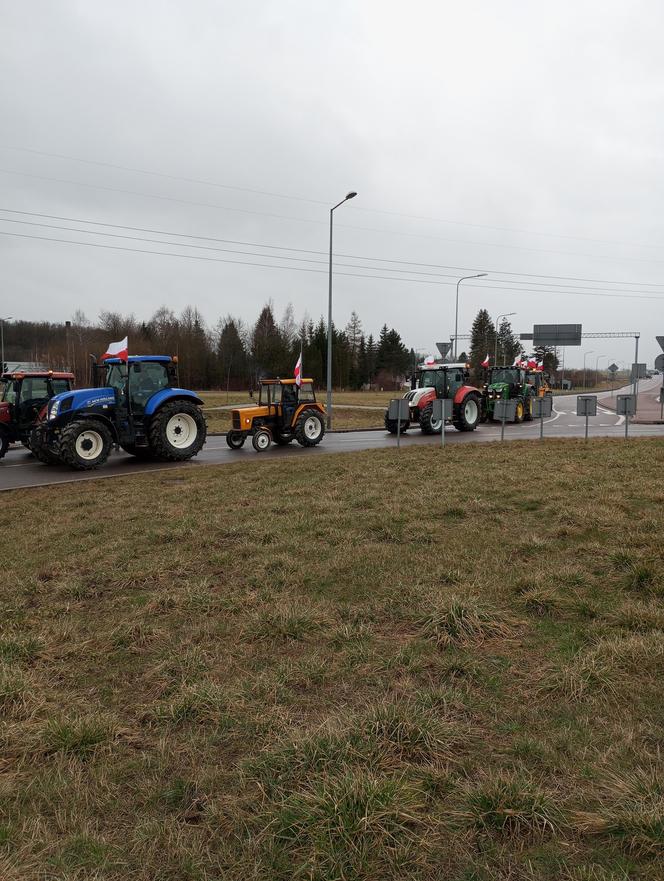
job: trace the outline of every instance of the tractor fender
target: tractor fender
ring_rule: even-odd
[[[436,391],[434,387],[429,387],[422,390],[418,390],[416,395],[411,399],[410,406],[412,407],[416,407],[421,410],[436,398]]]
[[[481,392],[476,388],[472,386],[462,385],[456,392],[454,396],[453,402],[455,406],[462,404],[464,400],[469,393],[477,393],[481,398]]]
[[[159,391],[152,395],[148,401],[145,408],[144,413],[146,417],[153,416],[158,409],[164,404],[177,399],[184,399],[202,406],[204,404],[203,400],[192,391],[178,388],[167,388]]]

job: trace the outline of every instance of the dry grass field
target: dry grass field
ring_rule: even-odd
[[[474,444],[343,455],[308,455],[223,467],[204,467],[2,494],[3,586],[0,598],[0,876],[5,881],[291,881],[441,881],[651,881],[663,877],[664,853],[664,568],[662,564],[664,443],[658,440]]]

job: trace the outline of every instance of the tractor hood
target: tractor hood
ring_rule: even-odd
[[[487,390],[497,392],[502,392],[509,388],[510,383],[502,382],[493,383],[488,385]]]
[[[409,393],[408,397],[411,406],[417,406],[419,401],[425,396],[435,392],[434,387],[426,387],[422,388],[419,388]]]
[[[60,412],[66,411],[100,407],[105,408],[113,406],[115,402],[115,394],[112,388],[92,388],[60,393],[52,398],[48,405],[48,419],[55,419]]]

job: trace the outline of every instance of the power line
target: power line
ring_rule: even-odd
[[[102,249],[194,260],[251,266],[269,269],[279,269],[294,272],[304,272],[320,274],[327,274],[326,270],[301,267],[285,266],[247,261],[232,260],[188,254],[181,254],[97,243],[9,232],[0,231],[1,235],[88,247],[94,247]],[[335,273],[341,276],[402,282],[410,284],[431,284],[455,287],[456,282],[430,281],[426,279],[398,278],[390,276],[344,272]],[[598,293],[571,291],[570,296],[591,296],[627,299],[663,300],[664,296],[659,296],[640,294]],[[508,290],[514,293],[531,293],[544,294],[548,291],[522,289],[515,291],[510,285],[502,286],[489,284],[475,285],[466,286],[494,290]],[[565,292],[550,291],[563,297]]]
[[[175,197],[76,181],[0,168],[0,173],[65,184],[144,198],[149,198],[194,206],[265,217],[293,222],[327,226],[327,221],[285,215],[227,206],[214,203],[202,202]],[[624,261],[646,263],[664,263],[662,260],[635,257],[571,252],[503,243],[462,240],[420,233],[401,231],[339,223],[337,228],[414,238],[419,238],[461,245],[468,247],[487,247],[504,248],[535,253],[544,253],[601,260]]]
[[[304,263],[313,263],[326,266],[328,261],[282,255],[273,255],[250,251],[186,243],[178,243],[157,239],[91,230],[74,227],[0,217],[0,222],[25,225],[42,228],[66,231],[95,236],[115,238],[144,243],[175,246],[193,249],[219,252]],[[553,288],[567,290],[574,293],[584,290],[600,294],[604,292],[592,287],[576,285],[566,285],[555,282],[551,283],[527,281],[516,279],[500,279],[512,285],[534,285],[548,289]],[[458,280],[457,274],[438,273],[412,269],[398,269],[386,267],[383,271],[401,275],[418,275],[436,278],[452,278]],[[377,267],[337,262],[336,266],[354,269],[363,269],[376,272]],[[639,292],[616,289],[613,293],[632,295]],[[319,255],[323,252],[311,252]],[[352,259],[366,259],[360,257]]]
[[[1,149],[66,160],[88,165],[141,174],[164,179],[254,194],[274,198],[278,198],[318,205],[328,206],[329,202],[295,195],[225,184],[207,179],[199,179],[140,168],[35,149],[8,145],[0,145]],[[479,229],[523,234],[549,238],[589,242],[599,244],[619,245],[644,248],[659,248],[659,245],[633,242],[624,242],[565,234],[542,232],[517,228],[475,223],[367,207],[360,204],[355,206],[355,210],[378,214]]]
[[[33,217],[80,223],[118,229],[206,241],[225,244],[231,244],[275,250],[280,250],[326,256],[328,252],[319,250],[307,249],[197,235],[194,234],[116,224],[65,216],[23,211],[0,207],[0,212]],[[493,275],[505,275],[530,279],[537,278],[552,279],[558,281],[566,281],[589,282],[599,284],[622,285],[636,287],[650,287],[663,288],[663,284],[644,282],[616,281],[603,279],[580,277],[561,276],[490,269],[485,270]],[[477,268],[412,261],[392,258],[383,258],[366,255],[357,255],[340,252],[335,256],[349,259],[368,260],[378,262],[412,266],[423,266],[427,268],[454,270],[458,272],[477,271]],[[542,284],[537,282],[528,282],[532,284]]]

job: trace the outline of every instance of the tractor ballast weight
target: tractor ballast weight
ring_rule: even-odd
[[[74,373],[48,370],[46,371],[19,371],[3,374],[1,380],[4,385],[0,402],[0,459],[4,457],[10,444],[20,442],[28,449],[32,449],[31,439],[33,431],[40,418],[44,418],[47,404],[55,395],[72,389],[74,381]],[[38,450],[34,453],[40,458]]]
[[[240,449],[250,435],[255,451],[261,452],[268,449],[273,442],[284,447],[295,440],[303,447],[316,446],[323,438],[325,431],[325,410],[316,400],[312,379],[302,379],[299,389],[294,379],[276,379],[260,381],[258,404],[232,409],[232,427],[226,436],[227,445],[234,450]]]
[[[98,467],[106,461],[113,445],[119,446],[132,455],[162,461],[184,461],[196,455],[205,444],[207,427],[201,408],[203,402],[194,392],[177,387],[177,360],[168,356],[129,356],[128,363],[116,358],[107,359],[100,365],[93,362],[93,380],[98,386],[57,395],[49,403],[46,416],[35,429],[35,442],[45,455],[79,470],[87,470]]]
[[[405,431],[413,424],[417,424],[423,433],[432,434],[440,432],[441,428],[440,420],[433,419],[433,401],[437,398],[451,398],[453,402],[451,424],[459,431],[473,431],[483,418],[482,399],[481,391],[468,383],[469,375],[468,365],[464,363],[444,364],[421,365],[412,379],[412,389],[403,396],[409,403],[409,420],[401,420],[401,432]],[[392,434],[397,434],[398,429],[397,420],[389,419],[389,413],[386,409],[384,419],[385,429]]]

